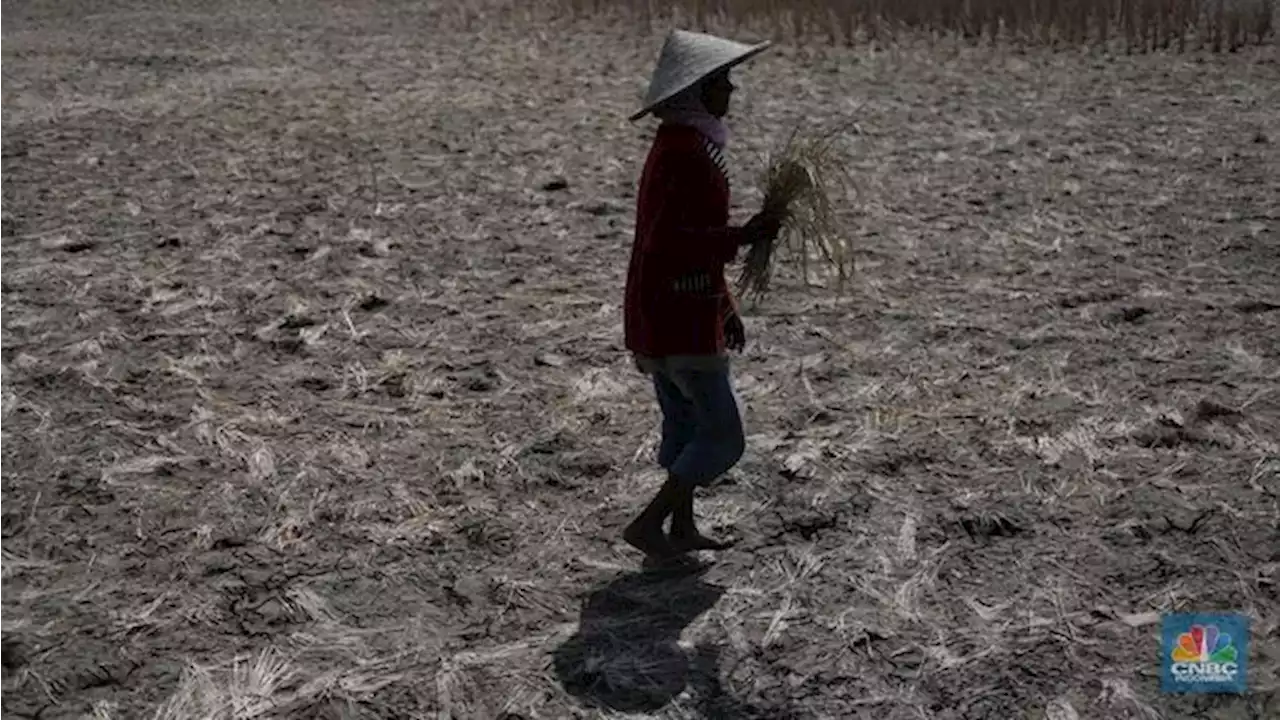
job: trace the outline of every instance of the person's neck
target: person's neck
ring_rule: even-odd
[[[690,109],[679,109],[665,113],[663,119],[664,123],[691,127],[696,129],[719,148],[724,149],[729,139],[729,130],[723,119],[705,111]]]

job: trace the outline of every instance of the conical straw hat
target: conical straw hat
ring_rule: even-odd
[[[666,39],[641,109],[630,117],[631,121],[638,120],[658,105],[716,72],[730,68],[752,57],[771,46],[770,42],[748,45],[711,35],[681,30],[673,30]]]

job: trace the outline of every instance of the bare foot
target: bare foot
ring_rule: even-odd
[[[701,534],[696,529],[690,532],[671,533],[669,544],[676,552],[687,552],[703,550],[718,551],[729,549],[735,544],[731,541],[720,541]]]
[[[633,522],[624,530],[623,537],[626,542],[647,556],[662,559],[666,559],[678,555],[663,533],[661,527],[654,527],[643,525],[638,522]]]

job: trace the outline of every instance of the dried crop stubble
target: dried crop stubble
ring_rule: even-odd
[[[841,165],[842,157],[834,143],[845,134],[841,129],[808,138],[796,128],[781,148],[768,159],[760,179],[763,195],[762,211],[782,219],[782,230],[777,240],[753,243],[744,259],[738,281],[739,292],[746,297],[758,298],[767,293],[779,242],[798,264],[803,278],[808,281],[811,260],[815,258],[836,275],[838,290],[842,292],[855,269],[850,238],[839,219],[840,203],[851,200],[853,185],[847,172]]]

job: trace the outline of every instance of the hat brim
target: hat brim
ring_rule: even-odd
[[[733,68],[753,58],[772,46],[772,42],[765,41],[752,46],[740,56],[709,69],[704,73],[691,81],[670,89],[666,94],[642,108],[629,117],[629,121],[634,122],[642,118],[667,101],[701,81],[716,74]]]

